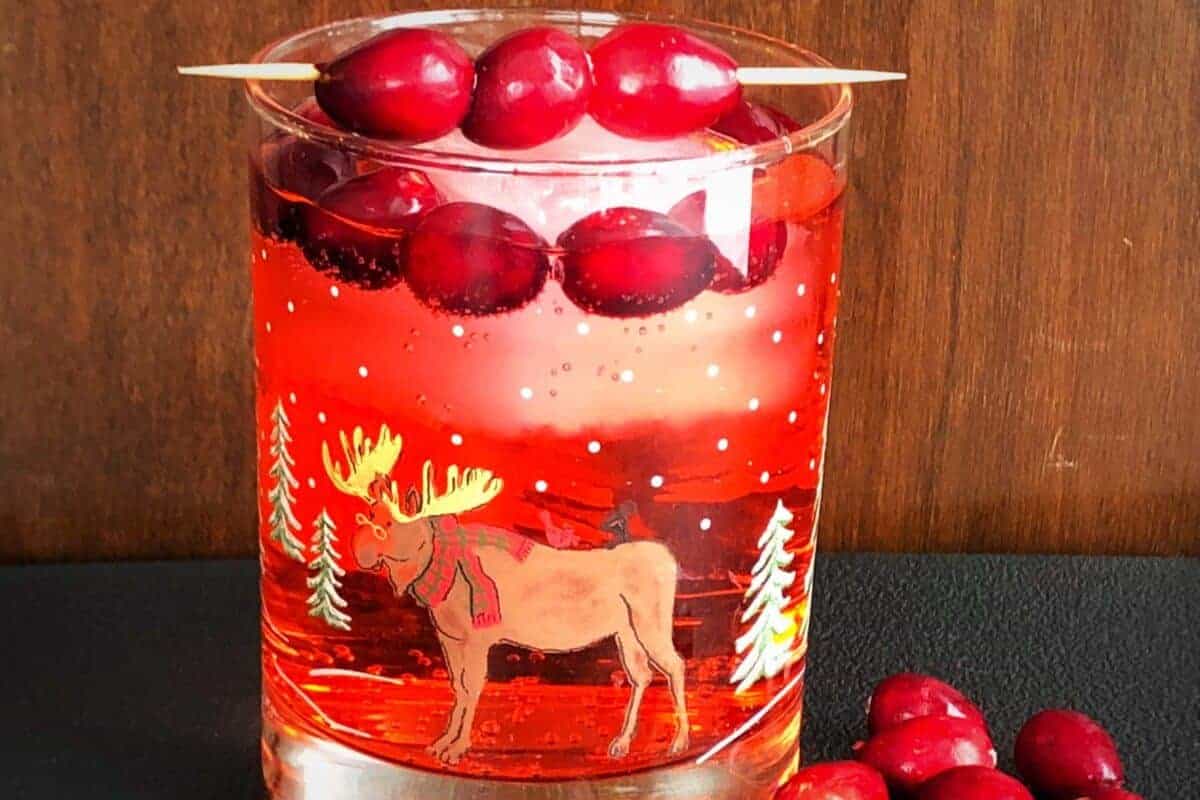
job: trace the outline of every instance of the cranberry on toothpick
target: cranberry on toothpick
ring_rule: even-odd
[[[586,52],[576,39],[554,28],[538,27],[515,32],[488,48],[476,61],[476,82],[470,111],[462,123],[463,134],[476,143],[498,149],[529,148],[552,140],[572,130],[586,113],[592,87],[591,71]]]
[[[387,31],[367,40],[318,68],[320,74],[314,85],[316,98],[322,109],[343,128],[366,135],[415,143],[436,139],[456,129],[470,108],[475,75],[471,59],[457,42],[440,32],[422,29],[398,29]]]

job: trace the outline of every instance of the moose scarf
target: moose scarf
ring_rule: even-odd
[[[450,593],[457,575],[461,574],[469,586],[470,612],[474,628],[485,628],[498,624],[501,620],[500,600],[495,583],[484,571],[476,551],[479,547],[495,547],[506,551],[519,561],[524,561],[532,550],[533,541],[506,530],[481,525],[461,526],[451,517],[436,520],[433,526],[432,551],[428,566],[412,583],[410,589],[412,595],[425,606],[432,609],[441,604]]]

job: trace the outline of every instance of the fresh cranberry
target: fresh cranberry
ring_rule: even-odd
[[[591,114],[602,126],[627,137],[641,139],[669,139],[709,127],[738,102],[742,90],[736,76],[736,62],[720,49],[678,27],[649,23],[634,23],[617,27],[593,46],[591,56],[595,86],[590,107]]]
[[[934,715],[942,715],[973,720],[981,726],[986,726],[983,714],[971,701],[949,684],[930,676],[911,673],[900,673],[887,678],[876,686],[869,702],[868,711],[869,730],[874,734],[913,718]]]
[[[315,97],[310,96],[293,108],[293,112],[299,115],[309,121],[326,127],[337,128],[337,125],[321,108]]]
[[[851,761],[842,761],[814,765],[803,768],[776,793],[775,800],[888,800],[887,788],[883,779],[877,771],[862,763]]]
[[[950,769],[961,766],[983,766],[991,768],[996,767],[996,754],[986,729],[973,720],[944,716],[926,716],[908,720],[874,735],[864,745],[859,745],[858,758],[881,772],[889,784],[898,791],[912,793],[923,783]]]
[[[1020,730],[1015,743],[1015,760],[1018,771],[1035,791],[1053,798],[1067,799],[1109,788],[1120,788],[1124,779],[1123,767],[1114,743],[1104,728],[1087,716],[1076,711],[1055,709],[1040,712],[1029,719]]]
[[[757,104],[743,99],[710,127],[713,131],[729,137],[743,144],[751,145],[786,137],[790,133],[800,129],[800,125],[784,113],[766,104]]]
[[[722,293],[737,294],[759,285],[768,279],[774,272],[787,246],[788,236],[786,224],[779,220],[767,220],[752,217],[748,234],[748,248],[747,269],[745,273],[739,270],[721,253],[717,251],[714,277],[709,288]],[[671,219],[698,233],[706,233],[704,221],[707,193],[702,190],[684,197],[667,213]]]
[[[715,255],[711,242],[659,213],[630,207],[619,207],[593,213],[575,223],[559,237],[558,244],[563,250],[563,290],[575,304],[587,311],[615,317],[635,317],[668,311],[696,296],[710,283],[713,274]]]
[[[424,218],[410,237],[407,249],[406,280],[417,298],[430,307],[460,314],[475,315],[493,314],[517,309],[532,299],[541,291],[549,273],[546,243],[518,217],[488,206],[465,201],[440,206]]]
[[[358,133],[414,143],[434,139],[452,131],[459,125],[469,109],[475,71],[468,55],[452,38],[436,31],[420,29],[397,29],[384,32],[358,45],[320,68],[322,74],[315,83],[315,96],[322,109],[341,126]]]
[[[837,199],[841,190],[836,173],[826,160],[814,154],[794,154],[767,168],[762,176],[756,179],[754,186],[754,198],[755,208],[765,215],[794,222],[803,222],[827,208]]]
[[[1034,800],[1032,795],[1025,786],[1015,779],[995,769],[979,766],[963,766],[946,771],[921,786],[917,800]]]
[[[1093,793],[1086,797],[1077,798],[1077,800],[1145,800],[1142,796],[1132,792],[1122,789],[1105,789]]]
[[[421,217],[442,202],[441,195],[425,175],[415,170],[389,167],[346,180],[332,187],[322,194],[316,206],[304,206],[301,212],[305,254],[319,270],[335,273],[339,279],[366,289],[386,288],[397,284],[401,278],[400,257],[401,237],[416,226]]]
[[[476,82],[471,109],[462,124],[463,135],[480,145],[499,149],[528,148],[554,139],[573,129],[585,114],[592,87],[591,73],[586,52],[576,39],[554,28],[542,27],[518,31],[499,41],[483,53],[476,61]]]

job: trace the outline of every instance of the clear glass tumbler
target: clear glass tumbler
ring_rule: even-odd
[[[586,119],[566,137],[526,151],[489,151],[456,135],[410,148],[339,131],[313,106],[308,85],[251,83],[247,91],[256,114],[250,157],[262,584],[264,771],[272,798],[767,798],[796,764],[841,251],[849,90],[845,86],[748,89],[745,104],[711,130],[664,142],[628,141]],[[398,26],[439,28],[475,54],[508,32],[536,25],[556,26],[589,44],[630,17],[607,13],[514,10],[415,13],[335,23],[289,37],[263,50],[258,60],[320,62],[375,33]],[[380,170],[423,197],[430,213],[404,231],[362,223],[346,193],[330,202],[330,187]],[[702,22],[686,25],[746,65],[825,65],[811,53],[754,33]]]

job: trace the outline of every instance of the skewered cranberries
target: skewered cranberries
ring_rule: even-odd
[[[775,800],[888,800],[887,788],[883,779],[878,772],[866,765],[852,761],[842,761],[814,765],[803,768],[776,793]]]
[[[634,317],[663,312],[678,306],[700,293],[712,281],[715,253],[711,243],[660,213],[629,207],[619,207],[593,213],[575,223],[559,237],[558,244],[564,250],[562,285],[567,296],[584,310],[609,316]]]
[[[369,289],[387,288],[399,282],[401,277],[400,256],[401,236],[416,226],[421,217],[442,202],[441,195],[424,174],[415,170],[391,167],[355,177],[335,185],[322,194],[316,206],[304,206],[302,213],[306,256],[320,270],[334,272],[341,280]]]
[[[649,23],[620,25],[591,48],[594,86],[590,110],[594,118],[603,126],[621,135],[642,139],[668,139],[709,127],[737,103],[741,95],[734,60],[720,49],[678,27]]]
[[[874,734],[895,726],[910,719],[933,715],[941,715],[971,720],[986,728],[982,712],[960,692],[948,684],[930,676],[911,673],[901,673],[886,678],[875,687],[868,706],[868,716],[869,730]]]
[[[471,109],[462,124],[463,135],[479,144],[497,149],[528,148],[550,141],[570,131],[585,114],[592,87],[591,73],[586,52],[574,38],[553,28],[540,27],[516,32],[496,43],[481,55],[476,62],[476,82]]]
[[[859,749],[858,758],[883,774],[889,785],[902,792],[913,792],[923,783],[950,769],[961,766],[982,766],[994,768],[996,764],[996,753],[985,729],[974,720],[938,715],[911,719],[875,734]]]
[[[1019,732],[1015,745],[1015,760],[1018,771],[1034,790],[1056,800],[1067,800],[1104,789],[1119,788],[1124,780],[1123,767],[1112,738],[1099,724],[1085,715],[1074,711],[1053,709],[1040,712],[1029,719]]]
[[[964,766],[946,771],[921,786],[917,800],[1034,800],[1028,789],[1017,780],[997,770],[981,766]]]
[[[544,250],[547,244],[516,216],[482,204],[459,202],[441,206],[424,217],[408,240],[405,278],[418,300],[430,307],[464,315],[485,315],[515,310],[540,293],[549,273],[549,262]]]
[[[315,96],[322,109],[341,126],[362,134],[417,143],[436,138],[455,130],[469,110],[475,74],[471,59],[453,39],[439,32],[421,29],[397,29],[382,33],[358,45],[320,68],[321,75],[315,83]]]

